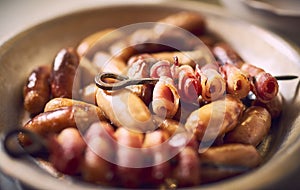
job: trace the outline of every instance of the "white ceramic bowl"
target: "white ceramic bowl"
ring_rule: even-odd
[[[275,35],[252,25],[230,18],[219,8],[195,2],[185,2],[179,1],[175,3],[150,4],[120,5],[95,7],[59,17],[38,25],[23,32],[1,45],[0,52],[0,92],[1,96],[0,117],[0,134],[2,139],[5,132],[11,129],[20,127],[21,119],[24,112],[22,105],[22,88],[26,77],[32,69],[39,65],[52,62],[55,55],[61,48],[75,45],[86,36],[107,27],[118,27],[133,23],[147,21],[154,21],[167,15],[182,10],[189,10],[198,11],[206,16],[209,29],[223,38],[235,48],[245,60],[253,64],[258,65],[274,75],[289,74],[300,75],[300,58],[298,53],[287,43]],[[265,162],[262,166],[248,173],[210,185],[200,186],[204,189],[251,189],[284,187],[291,184],[299,186],[299,182],[292,181],[300,168],[299,160],[300,146],[300,118],[299,114],[300,106],[299,89],[296,90],[298,80],[280,83],[280,91],[283,95],[285,100],[282,117],[279,122],[274,125],[272,132],[268,139]],[[13,159],[5,153],[1,143],[0,150],[0,168],[4,173],[17,179],[28,186],[39,189],[101,189],[101,187],[73,180],[67,177],[57,179],[42,169],[31,159]]]

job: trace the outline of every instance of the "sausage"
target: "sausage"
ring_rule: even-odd
[[[266,72],[262,69],[253,65],[246,63],[241,66],[241,70],[249,74],[252,78],[251,85],[252,83],[252,90],[258,100],[262,102],[266,103],[270,101],[275,97],[277,96],[279,88],[278,83],[275,77],[274,77],[269,73]]]
[[[55,139],[55,136],[51,143],[47,143],[49,144],[49,151],[50,153],[49,160],[57,170],[65,174],[68,174],[73,175],[79,173],[83,158],[83,153],[86,147],[86,145],[78,130],[74,128],[66,128],[59,133]]]
[[[259,106],[263,107],[267,109],[271,115],[272,119],[277,119],[281,115],[283,104],[283,99],[281,94],[279,92],[276,97],[274,97],[271,101],[264,103],[260,101],[257,99],[252,102],[252,105],[255,106]]]
[[[212,51],[217,60],[221,62],[222,64],[226,64],[227,63],[235,65],[238,68],[240,68],[245,62],[233,48],[228,44],[224,42],[221,42],[217,43],[213,46]]]
[[[215,69],[213,64],[209,64],[199,69],[199,65],[196,65],[196,70],[195,68],[196,76],[199,76],[201,83],[201,98],[205,101],[213,101],[218,99],[224,96],[226,89],[226,83],[224,79],[219,72]]]
[[[257,167],[258,165],[262,163],[262,159],[260,155],[256,149],[251,145],[235,144],[227,144],[222,146],[212,147],[208,148],[207,150],[199,155],[201,162],[202,167],[201,178],[203,183],[211,182],[230,177],[244,172],[249,170],[249,169]]]
[[[84,87],[81,91],[80,96],[80,100],[87,103],[91,104],[95,104],[96,102],[95,95],[96,97],[96,91],[97,87],[95,83],[92,83]]]
[[[118,128],[115,133],[115,137],[116,137],[118,143],[117,152],[117,163],[118,165],[116,169],[116,174],[120,182],[123,187],[131,187],[131,188],[140,186],[141,181],[137,179],[141,178],[140,177],[142,172],[143,162],[144,159],[140,148],[142,148],[143,141],[143,137],[142,133],[136,133],[128,130],[124,128]]]
[[[127,42],[116,42],[110,46],[109,51],[114,58],[121,60],[125,62],[127,62],[127,61],[130,57],[136,53],[136,51],[134,47],[129,45]]]
[[[142,54],[142,55],[131,57],[128,62],[129,67],[127,72],[127,76],[130,78],[143,78],[150,77],[150,68],[151,68],[153,64],[154,64],[159,61],[158,60],[147,54]]]
[[[233,97],[229,95],[225,95],[227,96],[223,99],[211,102],[212,103],[207,104],[192,112],[188,118],[185,124],[185,128],[190,132],[196,135],[198,140],[208,141],[213,140],[217,137],[223,135],[227,132],[231,130],[237,125],[240,118],[244,110],[244,106],[240,100]]]
[[[250,81],[246,75],[239,69],[233,65],[229,64],[225,64],[219,67],[220,71],[223,75],[223,76],[226,81],[226,87],[227,93],[228,93],[240,99],[245,98],[248,94],[250,90]]]
[[[77,67],[77,72],[80,73],[80,79],[81,77],[80,83],[80,87],[83,87],[92,83],[94,83],[94,79],[96,75],[100,72],[99,68],[90,61],[84,57],[80,59],[80,64],[78,68]]]
[[[174,62],[174,57],[177,57],[179,65],[188,65],[194,68],[197,64],[201,66],[203,66],[206,64],[210,63],[212,60],[211,61],[209,57],[207,57],[208,50],[207,52],[202,49],[195,49],[197,50],[189,51],[184,51],[178,52],[180,51],[168,52],[162,52],[150,54],[152,56],[157,59],[163,59],[167,60],[172,63]]]
[[[99,71],[104,72],[110,72],[118,74],[124,74],[127,69],[126,63],[122,60],[118,58],[114,57],[106,52],[98,51],[94,56],[92,62],[98,69]]]
[[[170,136],[174,135],[174,134],[177,130],[181,130],[178,128],[181,127],[183,128],[178,121],[171,119],[165,119],[161,120],[161,118],[159,118],[155,117],[155,119],[159,128],[167,132],[169,135]]]
[[[170,77],[172,77],[171,70],[171,65],[169,61],[165,60],[160,60],[162,61],[159,61],[152,65],[150,69],[150,77],[153,78],[159,78],[163,76]]]
[[[168,140],[169,136],[167,132],[161,130],[157,130],[146,134],[144,139],[143,146],[142,146],[145,153],[145,162],[150,165],[150,167],[144,168],[143,171],[144,180],[143,183],[150,184],[156,186],[157,186],[163,183],[166,178],[170,177],[171,167],[170,163],[168,161],[170,157],[168,147],[165,142]]]
[[[177,90],[175,87],[172,79],[168,77],[160,77],[159,81],[156,84],[153,90],[153,94],[152,109],[154,113],[160,117],[165,118],[171,118],[176,114],[179,107],[179,98],[180,98]]]
[[[77,45],[76,50],[79,56],[80,55],[81,57],[85,57],[89,59],[94,55],[96,51],[98,51],[102,48],[106,48],[115,41],[120,38],[123,34],[117,31],[113,31],[116,29],[112,28],[108,28],[108,29],[101,30],[97,32],[92,34],[81,40],[81,42]]]
[[[97,115],[99,119],[100,120],[102,121],[107,120],[105,115],[103,111],[97,106],[84,102],[67,98],[55,98],[53,99],[52,99],[47,103],[45,107],[44,112],[47,112],[63,108],[64,107],[70,107],[74,106],[86,111],[87,112],[92,115]]]
[[[185,11],[177,13],[176,13],[166,17],[158,21],[164,23],[177,26],[178,27],[186,30],[196,35],[200,35],[204,34],[206,30],[206,26],[205,19],[201,14],[194,12],[183,12]]]
[[[199,78],[196,77],[194,70],[191,66],[187,65],[183,65],[178,68],[178,90],[181,100],[181,101],[189,103],[196,103],[197,105],[198,98],[202,91],[202,88],[200,83]]]
[[[141,85],[137,85],[129,86],[127,88],[139,97],[145,104],[145,105],[149,106],[149,105],[152,101],[154,85],[152,84],[145,84]]]
[[[49,82],[51,70],[49,69],[51,68],[46,65],[37,68],[33,70],[29,76],[26,84],[23,89],[24,103],[24,108],[31,114],[37,114],[43,111],[45,104],[49,101],[50,97],[50,82]]]
[[[106,91],[101,89],[97,89],[96,96],[96,101],[101,110],[103,110],[108,119],[117,127],[125,127],[130,129],[134,131],[144,132],[151,131],[155,128],[154,124],[152,120],[152,115],[150,111],[143,101],[135,94],[129,90],[125,89],[114,91]]]
[[[270,114],[265,108],[257,106],[252,106],[247,109],[243,115],[238,125],[231,131],[226,134],[224,140],[225,143],[236,143],[249,144],[255,146],[257,146],[269,132],[271,125],[271,116]]]
[[[114,180],[116,176],[115,173],[115,165],[114,165],[116,157],[114,142],[115,142],[114,131],[112,127],[109,123],[105,122],[97,122],[92,124],[84,136],[87,143],[87,148],[85,152],[81,172],[82,170],[82,175],[84,179],[90,182],[98,183],[104,185],[111,185],[115,184]]]
[[[94,122],[99,120],[99,119],[95,112],[83,108],[78,106],[70,106],[66,107],[63,107],[59,109],[41,113],[36,116],[30,120],[22,127],[44,137],[50,134],[57,133],[61,131],[66,128],[73,128],[77,127],[80,131],[84,132],[89,125]],[[25,135],[21,133],[18,138],[21,144],[25,145],[30,144],[30,140]]]
[[[198,155],[198,154],[195,150],[190,147],[185,147],[179,154],[178,159],[178,163],[175,167],[172,172],[172,176],[175,180],[179,187],[194,186],[200,184],[200,161]]]
[[[70,98],[78,96],[76,90],[80,91],[79,90],[80,84],[80,78],[79,73],[76,72],[79,65],[79,57],[76,51],[72,48],[67,48],[59,51],[54,60],[53,64],[51,80],[51,90],[53,97],[59,97]],[[74,94],[71,92],[75,92]]]

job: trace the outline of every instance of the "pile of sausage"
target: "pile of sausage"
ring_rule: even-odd
[[[31,115],[30,120],[22,126],[46,139],[49,151],[48,160],[56,170],[64,174],[78,176],[83,180],[103,185],[123,187],[151,187],[170,188],[192,186],[214,182],[246,172],[260,165],[263,159],[256,148],[269,133],[272,121],[280,116],[282,102],[278,89],[278,83],[274,77],[262,69],[245,62],[228,44],[207,31],[204,17],[198,13],[190,12],[181,12],[162,19],[158,23],[164,23],[184,29],[201,39],[212,53],[216,61],[203,63],[203,49],[193,48],[194,41],[184,40],[180,41],[186,49],[180,52],[164,45],[147,43],[149,39],[181,39],[176,33],[161,29],[157,34],[155,28],[139,30],[128,36],[119,36],[117,42],[113,37],[105,41],[109,44],[105,50],[93,43],[115,29],[106,29],[85,38],[75,48],[65,48],[57,53],[52,64],[40,66],[31,72],[24,87],[24,107]],[[102,72],[107,72],[126,75],[130,78],[158,78],[158,83],[133,85],[119,90],[105,90],[95,87],[94,76]],[[24,147],[32,142],[25,134],[19,134],[19,141]],[[132,46],[130,42],[138,42],[137,45]],[[131,149],[138,150],[137,154]]]

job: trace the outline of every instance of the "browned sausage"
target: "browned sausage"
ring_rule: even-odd
[[[63,49],[59,51],[54,60],[53,64],[51,82],[51,90],[53,97],[61,97],[70,98],[74,95],[77,95],[72,93],[73,89],[77,90],[75,89],[80,86],[80,81],[73,81],[76,79],[74,78],[79,79],[77,75],[76,71],[79,65],[79,57],[76,51],[72,48],[66,48],[68,49]]]
[[[55,138],[50,141],[49,146],[49,150],[50,154],[49,159],[50,161],[57,170],[65,174],[73,174],[79,173],[79,170],[82,163],[83,157],[83,153],[85,149],[86,145],[80,133],[77,129],[73,128],[66,128]]]
[[[252,106],[246,110],[242,118],[236,128],[233,129],[233,130],[226,134],[224,139],[225,143],[238,143],[249,144],[255,146],[257,146],[263,139],[268,133],[271,125],[271,116],[270,114],[265,108],[257,106]]]
[[[65,107],[55,110],[41,113],[33,118],[24,125],[24,128],[44,137],[50,134],[59,132],[66,128],[72,127],[75,128],[75,127],[80,128],[81,131],[85,131],[88,126],[92,123],[99,120],[97,114],[92,110],[88,110],[84,108],[77,106],[68,106],[70,107]],[[19,141],[25,145],[31,142],[24,134],[19,134]]]
[[[205,33],[206,27],[205,19],[201,14],[194,12],[178,12],[180,13],[173,14],[158,21],[176,26],[182,28],[196,35],[201,35]]]
[[[45,105],[50,98],[50,85],[49,81],[50,77],[50,67],[46,66],[41,66],[32,71],[32,72],[29,76],[26,84],[23,89],[24,101],[24,106],[27,111],[32,114],[37,114],[43,111]]]
[[[204,152],[200,154],[200,158],[202,167],[201,178],[204,183],[209,182],[215,181],[233,176],[247,171],[252,168],[256,167],[262,162],[262,158],[256,149],[252,145],[234,144],[228,144],[216,147],[211,147]]]
[[[276,97],[273,98],[270,102],[264,103],[262,102],[257,99],[251,104],[255,106],[260,106],[266,108],[269,112],[271,115],[272,119],[274,119],[278,118],[281,114],[283,106],[283,99],[281,94],[279,92]]]
[[[229,95],[226,95],[225,99],[214,101],[199,108],[191,113],[187,120],[185,124],[185,128],[190,132],[195,134],[198,140],[208,141],[213,140],[217,137],[223,135],[227,132],[231,130],[237,125],[241,115],[244,110],[244,106],[240,100]]]
[[[67,98],[53,98],[47,103],[44,109],[44,112],[52,111],[55,110],[60,109],[64,107],[74,106],[82,109],[85,110],[91,114],[92,114],[96,113],[99,118],[100,121],[106,120],[105,114],[104,113],[98,106],[88,103],[81,101],[71,99]]]
[[[186,186],[194,186],[199,184],[200,182],[200,161],[198,155],[198,154],[194,149],[190,147],[186,147],[179,153],[178,160],[178,165],[176,165],[172,173],[173,173],[173,177],[178,185],[179,186],[181,187]]]

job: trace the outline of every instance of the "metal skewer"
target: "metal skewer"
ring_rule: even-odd
[[[95,81],[96,85],[100,88],[104,90],[118,90],[131,85],[150,84],[154,84],[160,79],[156,78],[149,78],[133,79],[129,79],[129,77],[112,73],[101,73],[97,75],[96,74]],[[112,83],[110,83],[106,82],[107,79],[115,79],[119,81]]]

